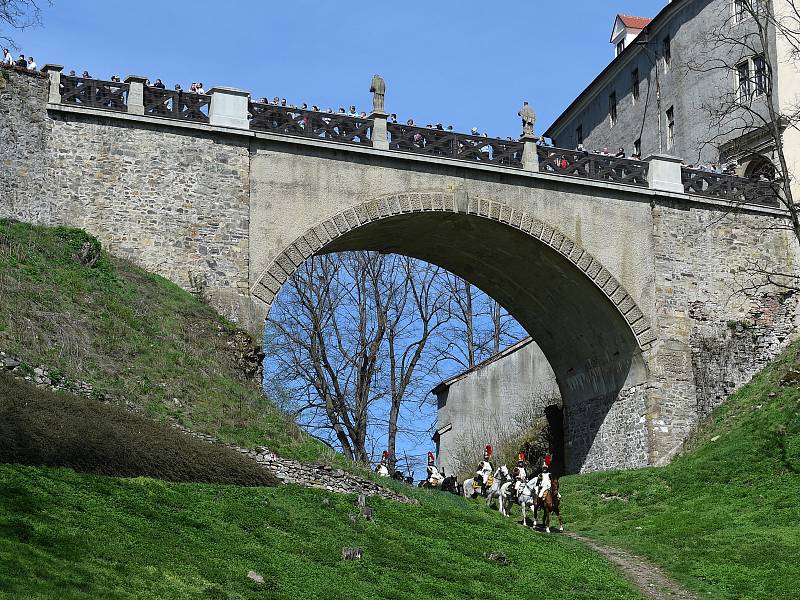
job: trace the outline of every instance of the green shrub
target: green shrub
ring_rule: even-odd
[[[36,387],[1,373],[0,378],[0,462],[67,467],[83,472],[126,477],[146,476],[172,481],[237,484],[247,486],[268,486],[277,484],[274,476],[233,450],[194,439],[169,427],[120,408]]]

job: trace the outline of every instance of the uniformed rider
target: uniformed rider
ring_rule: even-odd
[[[380,462],[375,469],[376,474],[381,477],[389,477],[388,462],[389,456],[388,451],[384,451]]]
[[[427,483],[432,487],[438,488],[441,484],[444,478],[435,465],[435,458],[433,453],[429,451],[427,457]]]
[[[518,496],[527,482],[527,476],[525,466],[525,454],[521,451],[518,457],[519,459],[515,471],[514,490]]]
[[[549,454],[545,454],[541,473],[538,477],[537,486],[538,496],[540,499],[544,497],[544,493],[551,488],[551,479],[550,466],[552,458]]]
[[[479,464],[476,474],[480,479],[481,483],[481,494],[485,497],[493,471],[493,467],[491,463],[491,459],[493,451],[492,446],[487,444],[485,448],[483,459]]]

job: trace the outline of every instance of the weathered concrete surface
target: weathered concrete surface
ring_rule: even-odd
[[[529,338],[514,345],[492,358],[443,382],[433,390],[437,398],[437,465],[447,473],[457,473],[452,457],[464,441],[479,437],[496,446],[499,441],[492,437],[492,431],[514,427],[520,418],[532,415],[543,416],[546,407],[553,404],[561,405],[560,393],[554,373],[542,351],[534,341]]]
[[[728,215],[719,203],[672,193],[435,158],[153,118],[47,104],[46,80],[13,74],[1,96],[5,118],[0,124],[0,158],[5,165],[0,214],[36,222],[83,227],[100,238],[107,248],[183,285],[205,287],[217,309],[258,333],[266,310],[287,276],[310,254],[351,249],[395,251],[434,262],[469,280],[501,302],[535,338],[554,370],[566,411],[568,469],[573,470],[640,466],[664,460],[680,445],[723,384],[697,386],[699,343],[725,339],[727,321],[747,319],[756,306],[773,307],[760,320],[764,342],[742,343],[734,355],[740,381],[785,342],[795,315],[792,298],[773,311],[775,297],[730,298],[736,279],[753,259],[795,268],[795,249],[785,232],[762,230],[781,216],[762,207]]]

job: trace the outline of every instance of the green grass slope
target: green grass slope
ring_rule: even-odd
[[[39,388],[0,372],[0,462],[5,463],[70,467],[78,471],[118,476],[148,476],[166,480],[247,485],[274,485],[279,482],[273,475],[239,453],[224,446],[209,444],[181,433],[165,425],[118,407],[102,404],[97,401]]]
[[[709,598],[800,598],[800,387],[779,385],[786,371],[797,368],[798,348],[796,344],[717,410],[698,435],[692,449],[667,467],[569,477],[563,480],[565,502],[563,510],[571,528],[603,542],[629,549],[663,566],[685,586]]]
[[[552,598],[621,599],[640,597],[610,564],[581,545],[561,536],[537,534],[513,525],[498,515],[446,494],[420,492],[421,505],[413,506],[369,498],[375,521],[349,518],[358,512],[355,497],[293,487],[255,488],[200,484],[175,484],[145,478],[125,479],[79,474],[66,469],[0,465],[0,598],[117,599],[257,598],[284,599],[408,599],[445,598],[526,599],[540,595],[543,584]],[[340,552],[344,546],[364,549],[361,561],[344,561]],[[263,585],[252,582],[245,577],[250,569],[265,577]],[[489,561],[484,553],[503,552],[506,562]]]
[[[236,328],[197,298],[164,279],[104,253],[93,267],[85,267],[75,258],[85,244],[100,248],[97,240],[77,229],[38,227],[0,219],[0,349],[19,355],[29,365],[45,364],[70,380],[91,382],[97,392],[125,398],[143,408],[151,416],[163,419],[170,415],[189,427],[241,445],[263,445],[285,456],[308,460],[322,460],[328,449],[302,433],[294,424],[261,395],[257,384],[242,376],[230,348],[237,333]]]

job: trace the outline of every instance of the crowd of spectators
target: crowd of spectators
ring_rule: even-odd
[[[11,66],[32,71],[34,71],[38,68],[33,56],[26,57],[24,54],[20,54],[16,60],[14,58],[8,48],[3,48],[3,55],[0,64],[7,66]]]

